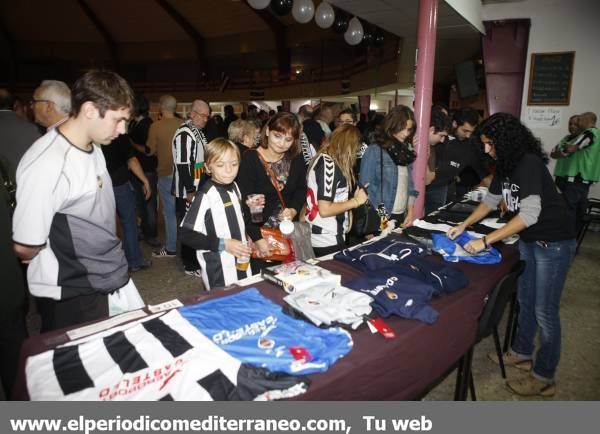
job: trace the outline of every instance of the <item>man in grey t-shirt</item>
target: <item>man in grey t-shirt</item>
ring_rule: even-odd
[[[97,145],[107,144],[125,131],[133,100],[132,92],[125,80],[113,72],[89,71],[74,84],[72,95],[72,116],[65,122],[35,142],[23,157],[17,169],[17,203],[13,223],[14,250],[23,262],[29,262],[28,281],[31,293],[35,296],[42,319],[42,331],[47,331],[103,317],[109,314],[108,296],[118,291],[138,293],[127,273],[127,264],[120,241],[116,235],[115,202],[111,181],[102,152]]]

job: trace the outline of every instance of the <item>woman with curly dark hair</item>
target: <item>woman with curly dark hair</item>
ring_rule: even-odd
[[[474,254],[486,249],[490,245],[516,233],[520,235],[519,247],[521,258],[527,264],[519,281],[518,298],[520,309],[517,332],[510,351],[503,355],[504,364],[532,372],[528,376],[507,381],[508,388],[516,394],[527,396],[553,396],[556,390],[554,376],[560,357],[561,328],[559,315],[560,299],[567,273],[575,252],[574,232],[569,222],[566,208],[557,190],[546,166],[547,158],[543,151],[539,140],[514,116],[504,113],[499,113],[490,117],[481,128],[481,139],[488,154],[496,160],[496,171],[488,193],[484,200],[464,222],[448,231],[448,237],[453,239],[474,223],[482,219],[504,199],[508,208],[510,219],[505,226],[465,245],[465,250]],[[534,359],[534,341],[538,326],[541,330],[540,346]],[[495,353],[489,357],[498,362]]]

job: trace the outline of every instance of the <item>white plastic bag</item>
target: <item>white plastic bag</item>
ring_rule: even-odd
[[[108,296],[109,316],[114,316],[129,311],[143,308],[145,304],[137,288],[131,279],[129,279],[128,283],[117,291],[115,291]]]

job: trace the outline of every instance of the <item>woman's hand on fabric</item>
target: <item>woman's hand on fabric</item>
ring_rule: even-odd
[[[412,207],[411,208],[407,210],[406,215],[403,222],[399,225],[403,228],[406,228],[412,225],[412,221],[414,220]]]
[[[225,251],[226,251],[234,256],[239,258],[242,257],[249,257],[252,252],[252,248],[239,240],[233,239],[225,239]]]
[[[464,232],[465,229],[462,224],[455,227],[450,228],[447,232],[446,234],[449,239],[453,240],[457,237]]]
[[[476,254],[482,251],[486,248],[483,238],[478,239],[472,240],[465,244],[463,248],[467,252],[472,254]]]
[[[286,208],[282,210],[279,215],[279,219],[282,220],[285,218],[290,219],[288,220],[293,220],[296,215],[297,215],[297,211],[293,208]]]
[[[358,187],[355,192],[353,198],[359,204],[357,205],[362,205],[367,202],[368,198],[368,196],[366,192],[362,187]]]
[[[254,246],[255,244],[257,255],[260,257],[266,257],[270,256],[270,249],[268,243],[265,239],[261,239],[256,241],[255,240]]]

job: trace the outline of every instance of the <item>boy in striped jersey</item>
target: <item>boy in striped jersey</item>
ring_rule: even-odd
[[[225,139],[217,138],[206,145],[204,150],[206,166],[206,171],[211,177],[199,189],[181,225],[182,242],[197,251],[197,257],[201,267],[202,278],[206,289],[228,285],[251,275],[251,270],[247,264],[251,251],[246,237],[244,220],[240,204],[241,195],[238,187],[234,180],[238,173],[240,157],[239,150],[235,144]],[[236,267],[236,261],[245,265]]]

